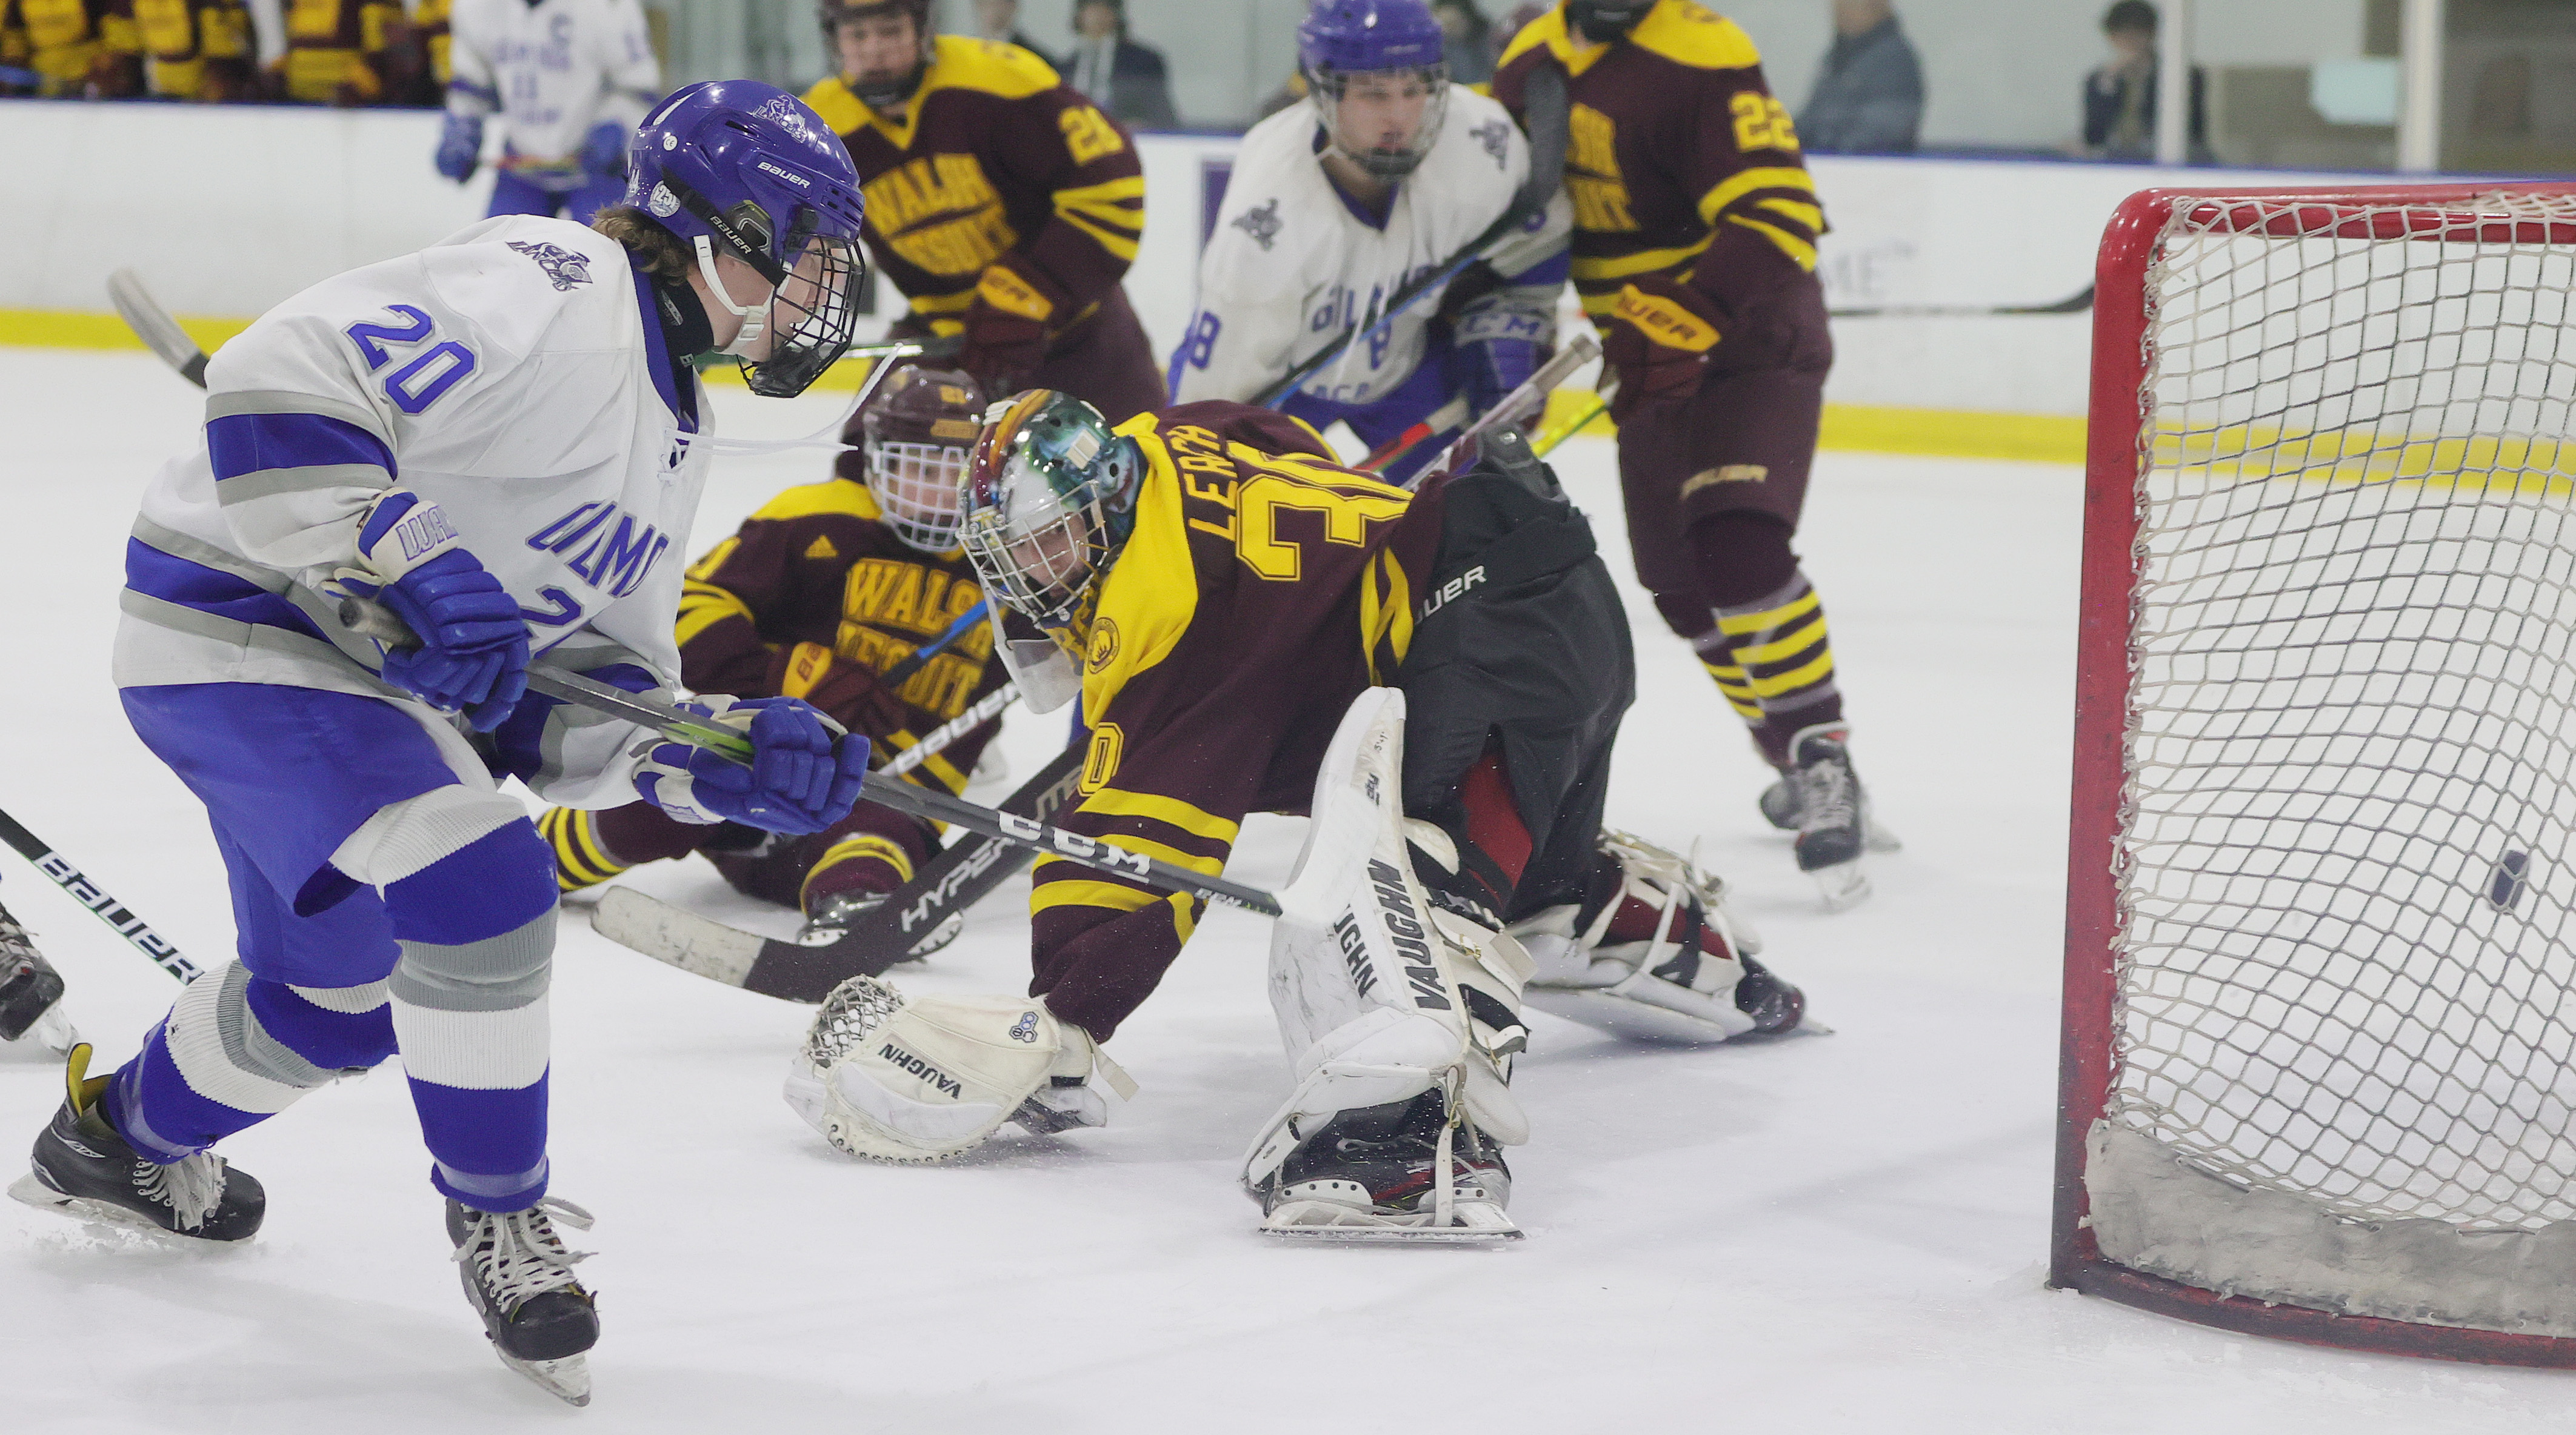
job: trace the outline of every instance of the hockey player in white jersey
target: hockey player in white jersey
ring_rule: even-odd
[[[477,168],[486,118],[498,111],[503,129],[503,147],[489,214],[559,214],[584,224],[625,190],[627,140],[660,93],[662,79],[637,0],[456,0],[452,13],[452,75],[446,96],[447,116],[434,158],[438,171],[461,185]]]
[[[31,1204],[217,1242],[250,1238],[264,1216],[263,1188],[208,1149],[332,1080],[400,1052],[468,1294],[504,1359],[565,1399],[586,1400],[596,1313],[552,1222],[587,1215],[547,1195],[548,980],[556,914],[552,853],[501,778],[517,777],[540,801],[598,807],[644,798],[685,819],[811,833],[846,815],[859,789],[867,751],[794,699],[692,701],[754,742],[757,764],[740,768],[631,725],[524,692],[531,659],[636,691],[675,690],[682,554],[708,461],[692,357],[717,350],[740,358],[756,394],[794,395],[848,348],[854,330],[861,200],[846,151],[802,102],[768,85],[738,81],[690,86],[656,109],[636,136],[628,201],[589,227],[535,216],[490,218],[422,251],[339,275],[287,300],[222,349],[208,368],[205,433],[151,483],[130,540],[113,670],[134,729],[207,806],[232,889],[240,958],[197,979],[112,1076],[88,1076],[89,1046],[72,1049],[66,1098],[12,1194]],[[423,646],[388,651],[340,624],[337,595],[370,596],[404,618]]]
[[[1408,447],[1380,458],[1379,471],[1401,483],[1441,451],[1457,430],[1528,378],[1553,346],[1556,298],[1566,278],[1570,211],[1561,195],[1521,233],[1380,329],[1375,324],[1388,297],[1409,281],[1444,265],[1508,211],[1530,168],[1528,143],[1502,106],[1446,79],[1442,33],[1422,0],[1316,0],[1298,35],[1311,106],[1294,106],[1254,126],[1242,143],[1219,221],[1202,257],[1196,313],[1170,365],[1174,401],[1250,400],[1357,326],[1364,336],[1275,405],[1320,429],[1342,420],[1374,452],[1423,425]]]

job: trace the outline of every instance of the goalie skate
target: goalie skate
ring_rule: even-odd
[[[1352,1242],[1478,1243],[1521,1238],[1524,1234],[1505,1212],[1511,1178],[1499,1149],[1460,1113],[1454,1121],[1443,1093],[1434,1089],[1406,1102],[1340,1112],[1302,1138],[1271,1180],[1256,1192],[1265,1206],[1262,1233],[1294,1239]]]

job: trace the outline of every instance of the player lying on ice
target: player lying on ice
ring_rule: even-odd
[[[1417,275],[1443,266],[1509,210],[1530,169],[1530,144],[1501,104],[1447,80],[1441,29],[1422,0],[1319,0],[1299,30],[1301,68],[1312,100],[1272,116],[1247,133],[1200,268],[1197,312],[1169,368],[1174,400],[1252,400],[1356,325],[1373,323],[1383,300]],[[1375,452],[1409,435],[1411,445],[1384,457],[1378,470],[1401,484],[1439,453],[1463,427],[1529,378],[1554,343],[1556,302],[1566,280],[1570,209],[1560,195],[1523,231],[1303,381],[1279,407],[1321,429],[1342,420]]]
[[[1704,1041],[1789,1030],[1802,1018],[1801,994],[1751,960],[1749,934],[1727,917],[1718,883],[1669,853],[1599,827],[1613,740],[1634,688],[1630,635],[1588,526],[1516,433],[1498,436],[1475,468],[1410,493],[1333,463],[1315,432],[1290,417],[1228,401],[1184,405],[1110,428],[1087,404],[1034,390],[995,410],[968,468],[962,535],[997,609],[1004,655],[1031,706],[1044,710],[1079,694],[1091,734],[1080,799],[1058,824],[1111,845],[1216,874],[1248,811],[1313,811],[1311,838],[1272,941],[1271,992],[1299,1085],[1258,1139],[1243,1178],[1274,1232],[1510,1235],[1501,1147],[1526,1134],[1507,1085],[1523,1000],[1614,1031]],[[1197,902],[1045,857],[1035,869],[1030,997],[903,997],[881,980],[853,977],[828,999],[788,1080],[789,1102],[846,1152],[893,1161],[936,1159],[969,1149],[1010,1119],[1040,1132],[1104,1122],[1091,1075],[1124,1083],[1098,1050],[1151,992],[1201,917]]]
[[[1008,681],[987,626],[977,621],[924,664],[910,660],[973,613],[983,597],[957,539],[957,488],[984,405],[974,381],[962,373],[905,367],[891,375],[852,419],[832,479],[783,491],[693,567],[682,592],[676,633],[683,681],[690,689],[802,698],[870,742],[881,759],[903,751]],[[540,816],[564,892],[590,887],[640,863],[703,852],[737,890],[805,913],[811,940],[828,941],[902,885],[939,844],[929,824],[866,801],[819,833],[788,837],[729,822],[713,828],[681,821],[647,801],[597,812],[559,805]],[[998,719],[957,738],[908,774],[911,781],[960,794]],[[909,665],[914,671],[889,685],[889,672]]]
[[[206,803],[232,885],[240,959],[195,981],[115,1074],[87,1076],[88,1046],[73,1049],[68,1096],[11,1193],[32,1204],[212,1241],[243,1241],[261,1225],[263,1188],[208,1149],[333,1079],[401,1053],[468,1295],[505,1360],[566,1399],[586,1400],[596,1314],[549,1216],[589,1218],[547,1194],[548,989],[556,897],[552,856],[504,776],[551,801],[610,805],[640,797],[685,820],[808,834],[843,818],[857,793],[867,752],[797,700],[695,699],[757,745],[757,766],[742,767],[525,691],[531,658],[640,692],[673,687],[680,567],[667,548],[689,531],[707,463],[692,355],[735,355],[756,394],[795,395],[851,343],[860,198],[843,150],[792,95],[749,81],[682,89],[638,130],[628,202],[588,228],[546,217],[491,218],[417,253],[346,273],[288,299],[225,347],[209,368],[205,436],[153,481],[129,545],[114,673],[137,734]],[[366,596],[399,614],[424,643],[390,652],[342,627],[336,594]]]

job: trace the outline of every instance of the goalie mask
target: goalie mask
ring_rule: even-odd
[[[1102,581],[1131,531],[1144,458],[1134,439],[1115,434],[1101,413],[1072,395],[1033,389],[992,407],[969,460],[962,493],[959,537],[991,601],[999,649],[1033,712],[1059,707],[1078,693],[1079,671]]]
[[[858,289],[865,269],[859,246],[862,203],[855,170],[839,138],[801,100],[757,81],[733,80],[683,86],[656,107],[636,133],[629,150],[630,179],[624,203],[641,209],[692,249],[714,300],[744,321],[725,353],[738,357],[751,391],[772,398],[798,395],[849,348],[856,334]],[[755,270],[772,291],[743,305],[720,279],[714,259],[722,251]]]
[[[858,453],[844,455],[837,466],[842,476],[863,482],[877,503],[883,521],[901,542],[927,553],[944,554],[958,547],[960,487],[985,406],[977,381],[962,372],[906,367],[897,369],[867,401],[844,439],[859,444]]]
[[[1417,168],[1441,132],[1449,86],[1443,34],[1423,0],[1317,0],[1299,29],[1300,65],[1329,148],[1381,179],[1400,179]]]

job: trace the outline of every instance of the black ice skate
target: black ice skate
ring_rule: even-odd
[[[1523,1234],[1505,1213],[1511,1178],[1499,1148],[1465,1119],[1451,1123],[1442,1093],[1433,1089],[1405,1102],[1340,1112],[1301,1138],[1274,1175],[1253,1192],[1265,1208],[1265,1234],[1343,1241],[1476,1242],[1520,1238]]]
[[[1796,766],[1791,774],[1797,796],[1798,828],[1795,851],[1799,867],[1814,879],[1829,911],[1851,908],[1870,894],[1869,880],[1861,859],[1867,847],[1867,800],[1852,766],[1847,747],[1848,731],[1840,726],[1820,726],[1801,731],[1791,745]]]
[[[55,1051],[67,1054],[78,1039],[59,1003],[66,987],[61,976],[36,949],[29,933],[6,908],[0,905],[0,1040],[15,1042],[34,1032],[38,1040]]]
[[[1757,805],[1762,816],[1774,829],[1795,832],[1800,828],[1802,807],[1795,768],[1785,771],[1758,796]],[[1867,852],[1888,853],[1902,850],[1902,842],[1864,807],[1863,818]]]
[[[596,1342],[600,1330],[593,1297],[573,1276],[570,1268],[590,1253],[568,1251],[553,1229],[550,1214],[583,1231],[593,1224],[589,1212],[551,1196],[524,1211],[496,1214],[468,1208],[452,1200],[447,1203],[446,1220],[464,1288],[503,1363],[569,1404],[587,1405],[592,1391],[585,1354]]]
[[[115,1131],[99,1101],[111,1078],[85,1076],[92,1048],[76,1043],[67,1062],[68,1098],[34,1144],[31,1173],[12,1184],[8,1194],[29,1205],[86,1219],[134,1226],[199,1240],[226,1242],[247,1240],[256,1233],[264,1217],[265,1197],[261,1183],[208,1151],[165,1166],[145,1159]]]

